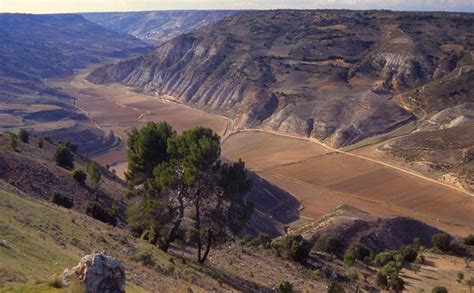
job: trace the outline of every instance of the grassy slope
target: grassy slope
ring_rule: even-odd
[[[5,190],[0,190],[0,291],[18,291],[31,290],[39,292],[49,292],[53,289],[47,285],[47,281],[52,275],[62,273],[63,269],[75,266],[84,255],[96,251],[107,251],[124,262],[127,269],[127,286],[131,291],[154,290],[168,291],[172,288],[177,290],[189,288],[199,292],[204,288],[213,288],[220,285],[202,272],[198,265],[188,265],[181,263],[172,264],[170,260],[171,256],[163,253],[156,248],[148,244],[130,237],[127,231],[112,227],[75,212],[54,206],[48,203],[21,197]],[[135,253],[144,251],[150,252],[156,264],[154,268],[148,268],[133,260]],[[176,275],[180,276],[180,285],[176,287]],[[191,284],[191,280],[199,280],[196,285]],[[226,288],[224,283],[222,288]]]

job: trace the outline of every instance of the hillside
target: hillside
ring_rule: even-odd
[[[426,13],[409,13],[378,11],[254,11],[237,13],[218,22],[175,38],[145,56],[102,67],[91,74],[89,80],[98,83],[120,82],[152,95],[167,95],[190,105],[232,117],[236,128],[258,127],[315,138],[337,147],[349,145],[368,137],[388,132],[417,119],[418,112],[393,97],[449,76],[453,80],[466,77],[454,75],[461,69],[462,73],[473,63],[471,53],[473,47],[471,35],[465,35],[472,27],[474,18],[471,14]],[[457,105],[469,99],[469,92],[459,90],[456,98],[451,100],[450,105]],[[426,100],[429,105],[436,102]]]
[[[81,111],[74,106],[74,98],[58,89],[49,87],[46,79],[61,77],[71,74],[76,70],[91,64],[117,58],[121,58],[148,51],[148,45],[129,35],[112,31],[90,22],[78,15],[69,14],[43,15],[15,14],[0,14],[0,130],[22,127],[26,127],[56,138],[72,140],[73,137],[82,137],[89,141],[98,140],[92,149],[109,147],[114,144],[114,138],[108,140],[109,134],[97,129],[88,120]],[[82,152],[87,153],[91,148],[83,144],[81,140]]]
[[[46,202],[18,196],[16,191],[5,191],[3,182],[0,189],[0,292],[68,292],[67,289],[57,289],[52,286],[55,276],[63,272],[64,268],[75,266],[81,257],[94,251],[105,251],[124,262],[126,270],[127,292],[210,292],[274,292],[273,288],[283,281],[290,281],[296,290],[324,292],[334,279],[348,291],[358,287],[371,292],[380,292],[374,285],[377,268],[359,263],[351,268],[333,256],[313,252],[307,266],[277,256],[274,251],[260,247],[231,243],[214,250],[208,264],[200,265],[194,261],[192,247],[183,250],[176,245],[170,254],[165,254],[158,249],[139,239],[132,238],[129,233],[121,228],[109,226],[81,214],[58,207]],[[421,287],[428,291],[435,285],[444,284],[451,292],[468,292],[468,286],[456,282],[456,272],[464,271],[467,279],[474,271],[465,268],[464,262],[458,257],[423,252],[426,261],[417,273],[408,267],[403,269],[401,274],[406,281],[406,289],[411,292],[417,292]],[[358,271],[356,280],[353,272]]]
[[[102,13],[85,13],[81,15],[87,19],[104,27],[132,35],[143,41],[153,45],[159,45],[181,34],[186,33],[235,13],[237,11],[216,11],[197,10],[187,11],[181,10],[179,11],[154,11],[132,12]]]

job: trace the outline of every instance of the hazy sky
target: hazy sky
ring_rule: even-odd
[[[221,0],[217,1],[205,0],[176,0],[172,1],[168,0],[161,1],[155,0],[73,0],[0,0],[0,12],[56,13],[61,12],[111,11],[167,10],[178,9],[268,9],[285,8],[306,9],[329,8],[370,9],[417,10],[457,11],[474,12],[474,0],[266,0]]]

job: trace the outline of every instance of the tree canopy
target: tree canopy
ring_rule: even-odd
[[[127,179],[132,182],[132,193],[140,195],[143,199],[131,208],[127,213],[132,230],[138,237],[139,234],[160,246],[164,251],[168,250],[170,243],[177,238],[180,230],[184,230],[193,235],[191,243],[197,246],[198,261],[205,262],[213,242],[224,240],[232,233],[237,233],[244,227],[252,212],[254,206],[244,200],[244,196],[252,187],[252,181],[248,179],[244,163],[240,160],[234,163],[221,163],[220,158],[220,137],[210,129],[198,127],[185,131],[178,136],[166,122],[150,123],[140,130],[134,130],[127,144],[135,149],[129,152],[129,166],[132,159],[132,163],[127,173]],[[181,227],[186,211],[190,214],[192,224]],[[154,160],[144,163],[143,158],[154,155]],[[143,188],[136,188],[140,182],[144,183]]]

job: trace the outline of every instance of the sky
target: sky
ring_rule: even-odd
[[[205,0],[128,0],[20,0],[0,0],[0,12],[46,13],[83,12],[116,11],[170,10],[193,9],[274,9],[283,8],[306,9],[333,8],[339,9],[343,8],[350,9],[382,9],[401,10],[424,11],[451,11],[474,12],[474,0],[266,0],[221,0],[217,1]]]

